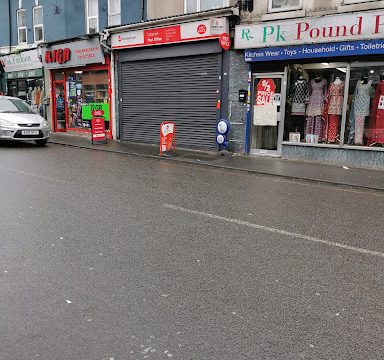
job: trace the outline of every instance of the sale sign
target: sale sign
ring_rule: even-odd
[[[164,152],[171,151],[171,150],[175,151],[176,149],[176,127],[175,123],[171,122],[163,122],[160,126],[160,156],[162,156]]]
[[[99,117],[93,117],[91,121],[91,128],[92,144],[94,141],[101,142],[106,142],[107,140],[105,130],[105,126],[104,119]],[[94,116],[103,116],[102,111],[98,110],[99,111],[94,111]]]
[[[273,100],[276,88],[275,82],[271,79],[261,79],[257,85],[256,94],[256,105],[258,106],[273,105]]]

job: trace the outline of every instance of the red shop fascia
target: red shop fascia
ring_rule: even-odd
[[[89,109],[97,104],[105,110],[106,117],[106,130],[108,138],[112,139],[112,131],[113,127],[112,118],[112,109],[111,102],[112,96],[111,81],[110,56],[105,54],[100,44],[99,37],[85,40],[78,40],[47,46],[42,48],[42,59],[45,69],[49,69],[50,87],[52,128],[54,132],[68,132],[79,133],[90,132],[90,121],[88,116],[85,120],[85,114],[89,115]],[[99,84],[92,84],[85,85],[80,82],[78,78],[84,78],[84,74],[95,74],[95,79],[105,79],[104,83]],[[84,88],[86,87],[91,88],[94,85],[94,90]],[[89,80],[93,78],[88,76]]]

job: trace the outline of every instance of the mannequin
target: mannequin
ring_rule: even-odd
[[[330,84],[326,100],[326,110],[324,115],[326,122],[327,126],[326,127],[325,140],[331,143],[335,142],[338,135],[338,131],[343,108],[344,92],[345,84],[338,75],[334,82]]]
[[[292,125],[294,132],[300,132],[301,138],[304,138],[304,126],[306,106],[309,100],[310,92],[308,82],[305,80],[303,75],[300,75],[298,79],[294,84],[291,89],[292,109],[291,113]]]
[[[30,105],[32,102],[32,87],[30,87],[28,88],[27,99]]]
[[[376,84],[374,96],[371,108],[372,108],[371,113],[369,125],[368,138],[368,145],[380,144],[384,144],[384,76],[383,72],[380,76],[380,81]]]
[[[324,121],[322,117],[324,106],[324,101],[327,88],[327,82],[321,75],[317,75],[310,83],[311,94],[308,106],[306,110],[307,119],[306,126],[306,135],[313,134],[318,136],[319,140],[322,140],[324,136]]]
[[[34,105],[32,106],[36,105],[36,95],[37,87],[35,86],[32,92],[31,101],[31,105]]]
[[[35,93],[35,101],[37,108],[40,104],[41,100],[41,90],[40,86],[38,86]]]
[[[362,145],[363,143],[364,131],[365,119],[370,113],[370,93],[372,82],[373,81],[368,79],[368,75],[363,75],[356,85],[354,105],[354,145]],[[352,122],[351,124],[351,132],[352,130]]]

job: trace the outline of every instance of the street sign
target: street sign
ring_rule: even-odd
[[[176,126],[174,122],[163,122],[160,126],[160,156],[162,156],[164,151],[165,152],[174,151],[176,150]]]

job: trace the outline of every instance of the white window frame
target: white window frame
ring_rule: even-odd
[[[19,26],[19,14],[20,12],[24,12],[25,22],[26,20],[26,9],[22,8],[19,8],[16,13],[17,21],[17,28],[18,44],[27,44],[28,41],[27,36],[27,26]],[[25,32],[25,42],[20,42],[20,30],[24,30]]]
[[[44,33],[43,16],[43,6],[41,5],[37,5],[32,8],[33,14],[33,31],[34,41],[35,43],[39,43],[44,41]],[[38,24],[35,23],[35,11],[37,8],[41,8],[42,16],[42,23]],[[42,39],[40,40],[36,40],[36,36],[35,38],[36,33],[35,29],[39,27],[41,27],[42,31]]]
[[[343,0],[343,3],[344,5],[355,4],[370,2],[374,2],[376,0]]]
[[[90,20],[95,19],[97,20],[97,26],[96,33],[100,32],[99,31],[99,11],[98,4],[99,6],[99,1],[97,1],[97,15],[95,16],[88,17],[89,0],[85,0],[86,24],[86,33],[89,34],[89,26]]]
[[[121,0],[117,0],[119,3],[119,12],[110,12],[110,8],[111,8],[110,4],[112,0],[108,0],[108,25],[112,25],[111,24],[110,18],[114,16],[120,16],[120,24],[118,25],[121,25]]]
[[[197,9],[196,12],[200,12],[201,10],[201,0],[184,0],[184,13],[187,14],[187,2],[190,1],[195,1],[197,5]],[[229,0],[222,0],[223,5],[220,7],[228,7],[229,5]]]
[[[290,11],[301,10],[303,7],[303,0],[299,0],[299,5],[295,6],[289,6],[285,7],[277,8],[274,9],[272,6],[272,1],[274,0],[268,0],[268,12],[283,12]]]

